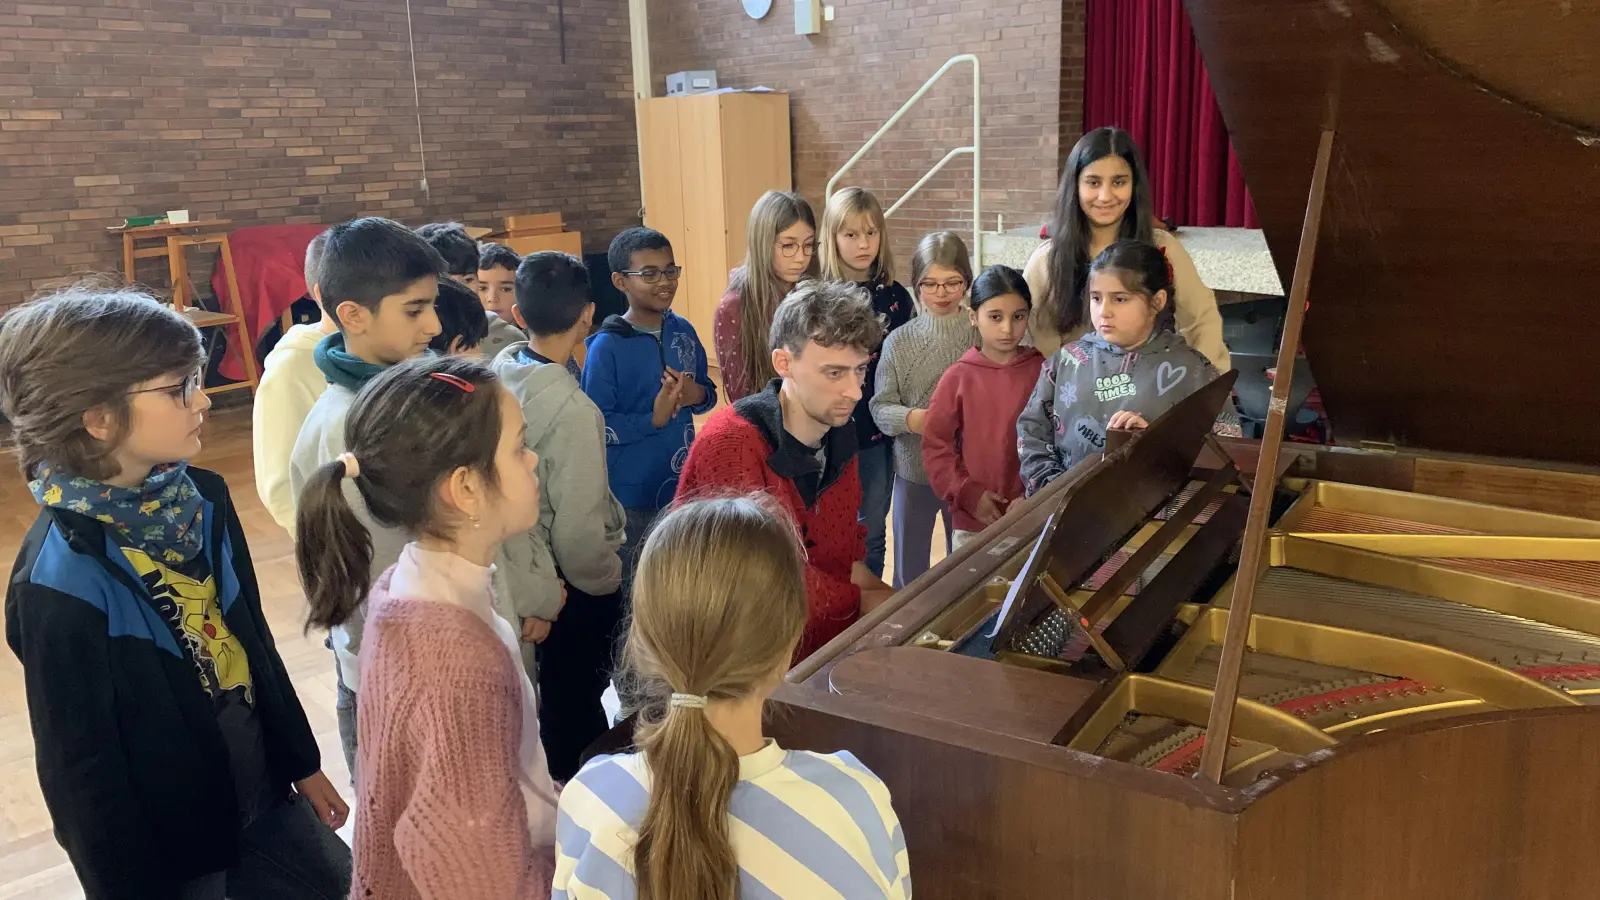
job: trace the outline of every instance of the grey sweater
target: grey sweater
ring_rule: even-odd
[[[975,335],[964,304],[950,315],[939,317],[923,313],[890,333],[881,351],[874,394],[869,406],[873,419],[883,433],[893,438],[894,467],[896,475],[918,484],[930,484],[922,464],[922,437],[907,430],[906,419],[911,409],[927,409],[940,379],[975,343]]]
[[[498,611],[513,622],[530,616],[553,621],[561,608],[560,577],[587,594],[602,595],[617,590],[621,577],[621,560],[618,551],[625,537],[625,512],[609,489],[603,415],[564,366],[527,360],[523,355],[527,341],[510,345],[492,362],[492,368],[519,402],[527,428],[526,445],[539,456],[536,470],[541,488],[539,521],[531,531],[506,539],[497,560],[495,582]]]
[[[356,395],[346,387],[330,383],[312,408],[300,430],[290,457],[290,483],[296,514],[302,489],[320,467],[332,461],[345,451],[345,422]],[[353,480],[347,479],[342,484],[343,495],[356,516],[371,535],[373,554],[368,583],[375,583],[380,575],[396,563],[410,537],[404,532],[379,526],[373,520]],[[365,607],[363,603],[344,625],[332,628],[331,637],[343,682],[350,691],[358,692],[359,676],[358,655],[364,622]]]

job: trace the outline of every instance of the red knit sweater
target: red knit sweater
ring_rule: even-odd
[[[956,530],[980,531],[986,526],[974,516],[978,502],[986,489],[1011,500],[1022,496],[1025,490],[1020,477],[1017,422],[1036,384],[1044,358],[1033,348],[1023,348],[1008,365],[996,364],[976,349],[968,350],[957,363],[944,373],[934,393],[924,425],[923,466],[936,493],[950,505]]]
[[[850,579],[854,563],[866,559],[865,528],[856,522],[861,496],[853,424],[832,429],[827,438],[830,473],[836,473],[831,483],[824,479],[824,486],[814,505],[807,509],[795,482],[774,470],[772,461],[781,445],[773,426],[781,427],[781,414],[775,414],[777,380],[764,391],[714,413],[696,436],[680,478],[677,500],[729,492],[739,493],[764,492],[776,498],[795,521],[804,540],[807,556],[805,574],[808,614],[805,633],[795,655],[796,663],[818,649],[854,622],[859,615],[861,591]]]

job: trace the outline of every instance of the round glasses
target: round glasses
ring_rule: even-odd
[[[178,384],[135,390],[127,392],[129,396],[147,393],[162,393],[181,403],[186,408],[190,407],[196,394],[201,388],[203,376],[202,370],[197,369]]]
[[[810,257],[814,255],[817,243],[813,240],[803,243],[785,242],[777,245],[778,252],[785,258],[793,259],[802,256]]]

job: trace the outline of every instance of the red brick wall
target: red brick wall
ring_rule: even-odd
[[[994,230],[1000,215],[1008,229],[1046,220],[1062,156],[1080,134],[1082,114],[1083,0],[995,0],[976,4],[945,0],[838,0],[836,18],[810,37],[794,35],[792,1],[779,3],[760,21],[748,19],[737,0],[652,0],[650,27],[656,93],[663,93],[665,74],[689,69],[715,69],[720,86],[746,88],[761,85],[791,92],[796,189],[819,207],[827,180],[948,57],[969,51],[979,55],[982,63],[983,141],[983,229]],[[964,66],[947,75],[853,171],[847,181],[872,189],[888,206],[952,148],[969,143],[971,131],[971,70]],[[970,237],[972,163],[964,158],[949,165],[889,222],[904,281],[916,241],[926,232],[946,227]]]
[[[103,231],[128,216],[188,207],[194,217],[230,217],[237,225],[337,221],[361,214],[380,214],[415,223],[450,217],[490,225],[507,213],[560,210],[593,250],[636,219],[639,201],[626,0],[565,0],[566,64],[559,57],[556,3],[521,0],[412,0],[430,195],[422,193],[404,0],[98,0],[0,1],[0,307],[16,304],[41,285],[75,272],[120,270],[120,245]],[[152,260],[144,277],[164,284],[164,266]]]

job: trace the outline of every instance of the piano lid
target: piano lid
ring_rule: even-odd
[[[1499,0],[1491,4],[1452,0],[1185,0],[1185,5],[1283,284],[1289,286],[1321,127],[1331,117],[1336,136],[1303,340],[1339,443],[1384,442],[1410,448],[1593,464],[1600,460],[1600,263],[1600,91],[1600,4]]]

